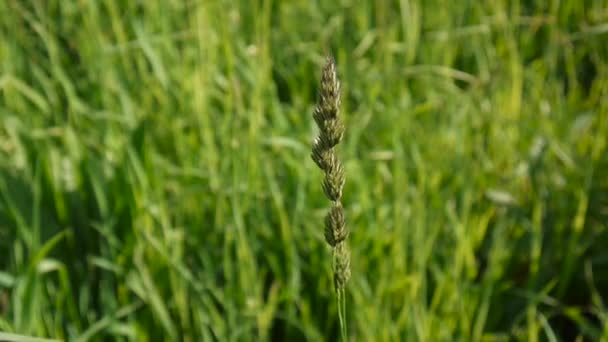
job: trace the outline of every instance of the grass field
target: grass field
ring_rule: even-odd
[[[321,187],[322,174],[310,158],[311,142],[317,131],[312,115],[325,54],[334,53],[343,89],[342,116],[347,128],[338,152],[345,164],[346,184],[343,197],[350,237],[352,277],[346,288],[348,335],[355,341],[608,341],[608,12],[607,0],[498,1],[353,1],[236,1],[0,0],[0,332],[67,340],[302,341],[338,340],[339,330],[329,248],[323,238],[323,219],[328,206]]]

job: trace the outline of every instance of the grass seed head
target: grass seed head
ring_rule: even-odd
[[[322,185],[323,190],[327,198],[332,201],[332,206],[325,218],[325,228],[324,233],[326,241],[333,249],[333,259],[334,282],[336,290],[344,289],[347,282],[350,277],[350,254],[346,245],[346,240],[348,236],[348,231],[346,227],[344,211],[341,202],[342,193],[345,182],[345,173],[343,165],[336,155],[335,147],[342,141],[345,129],[339,115],[339,109],[341,101],[340,94],[340,83],[337,76],[334,58],[329,55],[323,68],[318,102],[313,112],[313,117],[319,128],[319,135],[313,142],[311,158],[324,173],[324,179]]]

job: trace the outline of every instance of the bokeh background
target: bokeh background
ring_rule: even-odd
[[[323,238],[323,217],[328,206],[321,189],[322,176],[308,155],[316,129],[311,116],[325,54],[334,53],[343,87],[343,117],[348,130],[338,152],[345,163],[347,181],[344,194],[352,254],[352,273],[347,300],[348,332],[353,341],[591,341],[608,340],[608,2],[604,0],[492,1],[370,1],[188,0],[184,1],[58,0],[2,0],[0,12],[0,332],[68,340],[299,341],[337,340],[338,328],[329,249]]]

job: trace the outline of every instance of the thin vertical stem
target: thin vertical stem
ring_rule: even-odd
[[[340,330],[341,341],[345,342],[348,341],[347,331],[346,318],[346,307],[345,288],[337,288],[337,296],[338,316],[339,320]]]

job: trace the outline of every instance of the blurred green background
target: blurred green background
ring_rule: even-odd
[[[338,152],[345,163],[347,181],[344,194],[352,254],[352,277],[347,289],[348,334],[355,341],[608,341],[608,1],[437,1],[406,0],[396,1],[241,1],[1,0],[0,7],[0,331],[66,340],[303,341],[337,340],[338,328],[329,249],[323,238],[323,217],[328,206],[321,189],[322,175],[308,156],[316,129],[311,116],[325,54],[334,53],[343,87],[343,116],[348,130]]]

